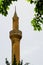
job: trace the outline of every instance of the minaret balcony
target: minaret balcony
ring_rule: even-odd
[[[20,30],[14,31],[16,30],[11,30],[10,33],[10,38],[12,39],[16,38],[21,39],[22,37],[22,32]]]

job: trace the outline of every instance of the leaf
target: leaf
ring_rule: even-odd
[[[0,8],[0,13],[5,16],[7,16],[10,4],[12,4],[12,1],[18,1],[16,0],[1,0],[0,3],[1,1]]]

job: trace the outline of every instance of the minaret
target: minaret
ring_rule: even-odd
[[[22,33],[19,29],[19,17],[17,15],[16,10],[16,6],[15,8],[15,12],[13,17],[13,21],[12,24],[13,22],[12,30],[10,32],[10,37],[12,44],[12,64],[14,60],[14,55],[15,55],[17,63],[19,63],[20,59],[20,41],[22,37]]]

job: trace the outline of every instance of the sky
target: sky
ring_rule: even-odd
[[[6,56],[8,60],[11,64],[11,53],[12,55],[11,50],[11,41],[9,37],[9,33],[12,29],[12,18],[14,14],[15,9],[15,5],[16,7],[17,14],[19,18],[19,28],[22,32],[22,38],[20,42],[20,59],[23,60],[24,65],[27,61],[28,63],[29,61],[30,65],[43,65],[43,30],[39,32],[40,31],[34,31],[32,25],[31,26],[31,21],[34,16],[34,9],[35,5],[33,3],[32,5],[29,3],[25,1],[27,0],[17,0],[19,1],[15,2],[11,5],[9,10],[8,13],[7,17],[4,17],[4,16],[0,14],[0,65],[6,65],[5,62],[5,60]]]

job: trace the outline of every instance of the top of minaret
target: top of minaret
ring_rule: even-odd
[[[21,39],[22,37],[22,33],[19,29],[19,17],[17,16],[16,9],[16,5],[15,7],[15,11],[14,15],[12,19],[13,19],[12,23],[13,25],[12,26],[12,30],[10,32],[10,38],[14,40],[14,38],[16,38]]]
[[[15,7],[15,12],[13,18],[18,18],[16,11],[16,5]]]
[[[15,7],[15,12],[13,18],[13,28],[14,30],[18,30],[19,28],[19,20],[18,22],[19,18],[17,15],[16,10],[16,5]]]

